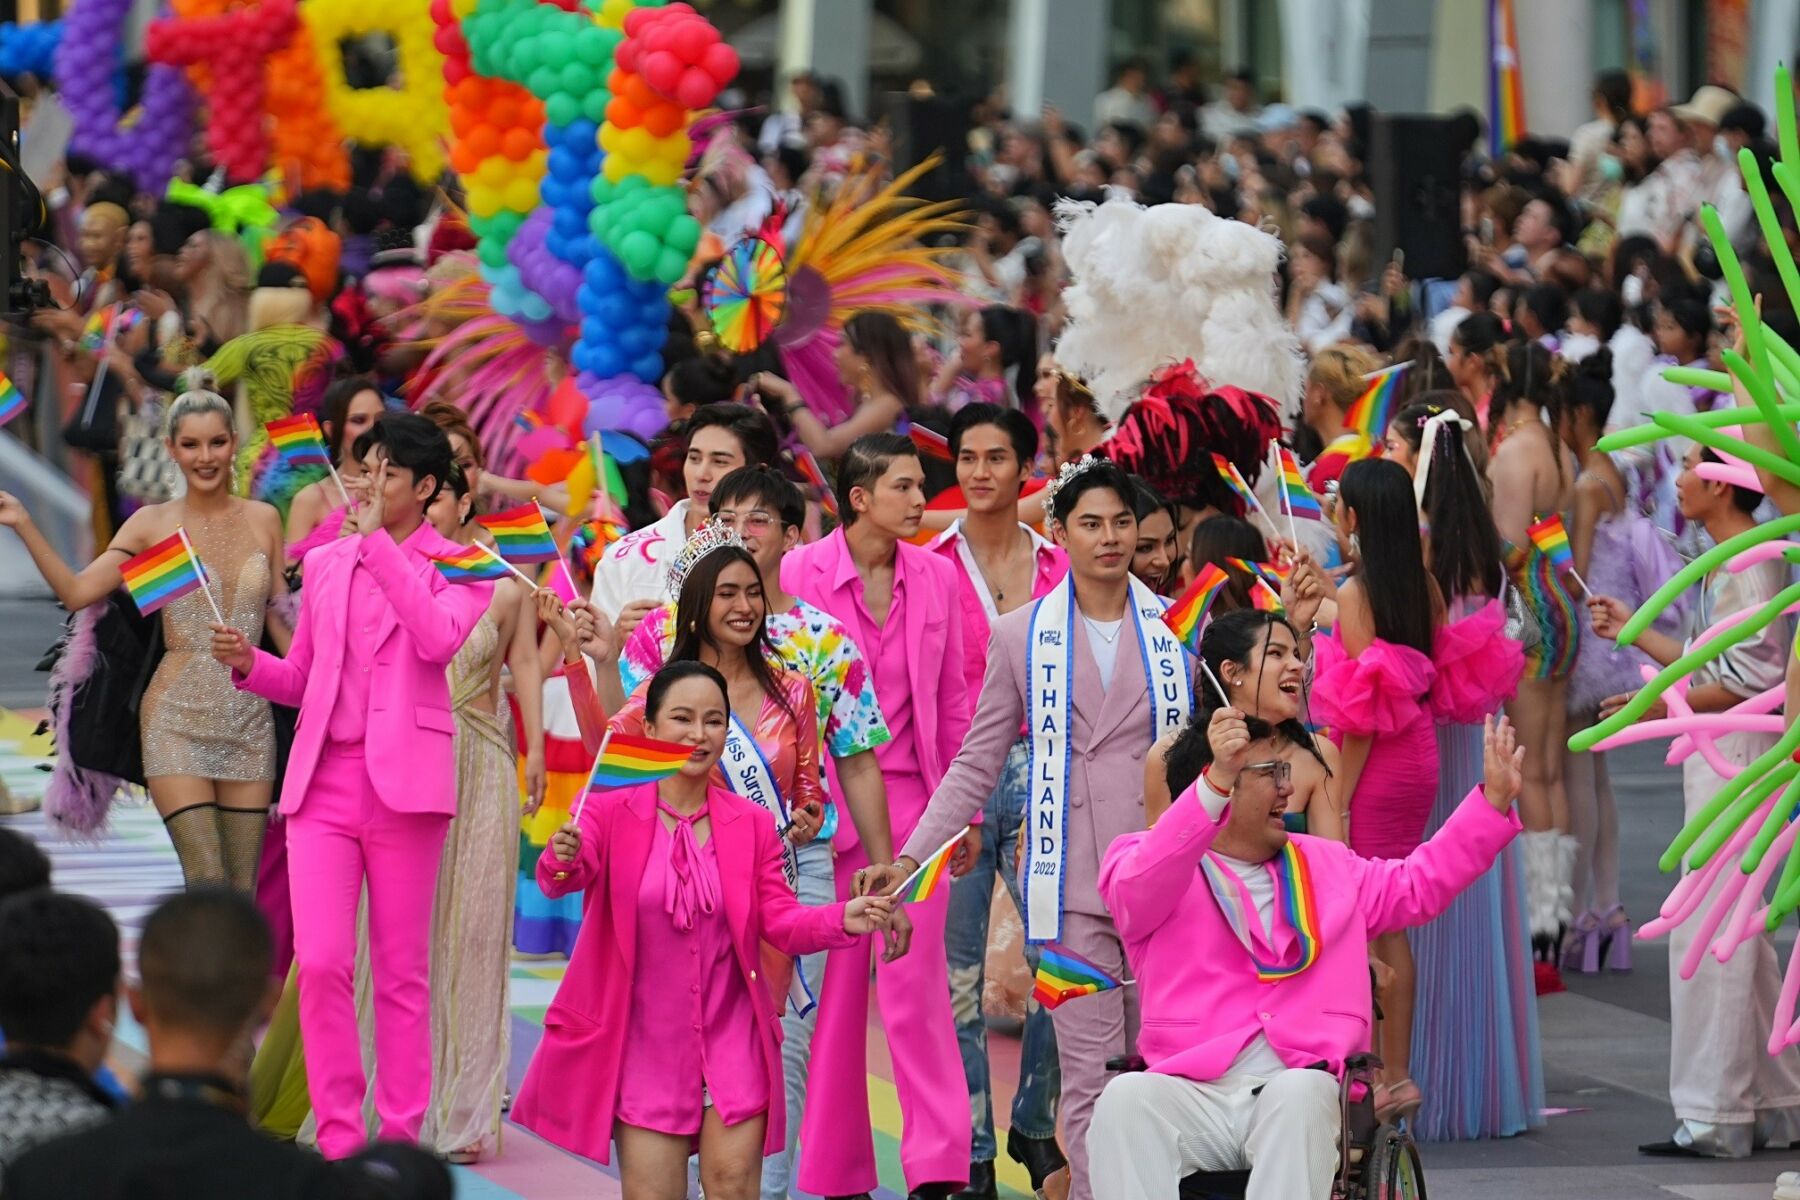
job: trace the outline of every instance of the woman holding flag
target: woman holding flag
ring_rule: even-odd
[[[731,687],[716,668],[692,660],[669,663],[642,693],[641,725],[649,740],[624,737],[598,755],[587,796],[538,861],[538,882],[549,896],[583,888],[604,901],[592,905],[511,1114],[514,1120],[560,1146],[608,1164],[615,1143],[626,1195],[675,1195],[686,1191],[688,1157],[698,1149],[702,1189],[717,1200],[752,1200],[758,1193],[762,1158],[785,1144],[782,1068],[771,997],[759,979],[758,949],[766,940],[787,956],[847,945],[887,923],[893,901],[876,895],[814,908],[798,903],[784,878],[785,848],[762,807],[712,782],[735,721]]]
[[[332,469],[341,477],[361,476],[363,468],[351,451],[356,441],[385,410],[385,400],[372,380],[358,376],[335,381],[327,390],[322,404],[322,429]],[[293,560],[297,563],[307,549],[337,534],[348,497],[335,477],[326,477],[304,487],[295,494],[288,508],[287,535]]]
[[[189,391],[170,405],[165,445],[187,484],[182,498],[141,508],[129,517],[105,551],[79,573],[62,560],[16,497],[0,491],[0,524],[14,529],[59,601],[77,615],[66,661],[74,671],[95,660],[94,624],[99,615],[80,612],[107,601],[122,584],[145,617],[160,611],[161,659],[140,702],[138,719],[146,784],[177,852],[187,885],[224,882],[247,892],[253,888],[275,775],[274,736],[268,701],[233,689],[228,671],[210,657],[211,624],[227,615],[253,645],[267,633],[284,650],[290,631],[268,610],[272,599],[284,593],[281,519],[272,506],[231,495],[231,470],[238,446],[230,403],[212,391]],[[73,787],[52,786],[49,802],[53,818],[73,830],[98,829],[118,781],[83,780]]]

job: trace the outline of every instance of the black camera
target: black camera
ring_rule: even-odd
[[[20,157],[20,105],[17,96],[0,96],[0,283],[4,284],[4,316],[23,317],[38,309],[53,306],[53,299],[46,281],[27,277],[24,271],[23,244],[37,233],[45,210],[41,194],[23,170]]]

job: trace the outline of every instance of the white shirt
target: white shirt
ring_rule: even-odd
[[[1242,881],[1255,906],[1257,916],[1266,937],[1272,937],[1275,890],[1273,875],[1264,864],[1255,864],[1214,852],[1213,859]],[[1268,1078],[1288,1069],[1264,1034],[1258,1033],[1240,1052],[1225,1072],[1223,1078],[1244,1077]],[[1197,794],[1203,806],[1215,821],[1222,813],[1229,798],[1221,795],[1202,776]]]
[[[1112,621],[1097,621],[1082,614],[1083,621],[1088,627],[1088,641],[1096,662],[1104,687],[1110,688],[1117,659],[1119,636],[1122,630],[1123,618]]]
[[[652,525],[628,534],[608,548],[595,570],[591,603],[611,620],[628,604],[635,600],[668,601],[671,597],[668,591],[668,568],[687,540],[686,523],[690,502],[683,498],[668,513]]]

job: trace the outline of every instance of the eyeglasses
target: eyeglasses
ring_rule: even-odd
[[[1279,788],[1291,784],[1292,766],[1291,762],[1284,760],[1271,760],[1266,762],[1246,764],[1241,770],[1240,775],[1253,773],[1264,774]]]
[[[760,510],[755,510],[739,513],[729,510],[721,510],[714,514],[715,519],[719,520],[743,533],[758,535],[767,534],[778,522],[778,518],[767,512]]]

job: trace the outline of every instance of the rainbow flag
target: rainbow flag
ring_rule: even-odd
[[[1574,570],[1572,550],[1567,533],[1560,515],[1554,513],[1528,526],[1528,534],[1533,544],[1550,559],[1553,567],[1560,573]]]
[[[590,574],[602,558],[607,547],[618,540],[626,531],[624,524],[609,517],[588,519],[577,527],[571,536],[569,546],[572,555],[585,565]]]
[[[1272,983],[1297,975],[1317,961],[1321,947],[1315,897],[1309,870],[1296,843],[1290,838],[1284,845],[1277,874],[1282,916],[1296,936],[1297,951],[1292,962],[1284,965],[1267,964],[1255,959],[1259,982]]]
[[[1513,0],[1488,0],[1489,104],[1490,156],[1496,160],[1525,137],[1527,132],[1522,75],[1514,13]]]
[[[4,425],[25,412],[28,406],[26,398],[4,373],[0,371],[0,425]]]
[[[442,576],[450,583],[457,584],[493,581],[506,577],[509,572],[503,560],[483,545],[470,545],[444,555],[426,555]]]
[[[821,507],[834,518],[839,515],[835,494],[822,468],[810,450],[803,445],[796,445],[793,451],[794,464],[799,472],[817,491]]]
[[[1221,589],[1229,581],[1230,575],[1215,563],[1204,564],[1192,584],[1163,615],[1163,621],[1178,637],[1186,648],[1195,656],[1199,655],[1201,629],[1208,610]]]
[[[122,307],[117,304],[110,304],[94,311],[85,323],[80,343],[83,348],[93,352],[98,352],[131,330],[142,318],[142,312],[134,307]]]
[[[966,829],[948,840],[924,861],[894,895],[902,903],[922,902],[932,896],[940,886],[950,879],[950,859]]]
[[[1402,362],[1372,373],[1364,378],[1368,385],[1346,413],[1345,422],[1346,428],[1359,434],[1372,445],[1371,453],[1378,455],[1394,412],[1402,381],[1412,363]]]
[[[1244,571],[1267,584],[1278,592],[1285,575],[1278,564],[1255,562],[1244,558],[1228,557],[1224,561],[1229,565]]]
[[[1323,520],[1323,509],[1317,497],[1308,486],[1295,455],[1285,446],[1277,444],[1280,464],[1280,483],[1290,514],[1297,518]]]
[[[922,456],[947,462],[952,460],[949,442],[945,436],[918,424],[912,424],[908,431],[910,440]]]
[[[558,552],[542,510],[534,501],[500,513],[477,517],[477,523],[492,532],[500,557],[513,564],[546,562],[558,559]]]
[[[587,791],[629,787],[656,781],[678,773],[694,752],[695,747],[618,733],[608,733],[589,775]]]
[[[120,569],[124,586],[141,614],[148,615],[167,604],[204,586],[204,573],[187,539],[179,530],[157,544],[123,563]]]
[[[331,461],[320,425],[311,414],[299,414],[266,423],[265,428],[269,441],[285,464],[291,467],[311,465],[329,466]]]
[[[1251,601],[1255,610],[1279,615],[1285,613],[1285,607],[1278,592],[1273,588],[1259,575],[1254,581],[1251,593]]]
[[[1214,466],[1219,475],[1245,506],[1247,511],[1258,506],[1252,491],[1234,464],[1219,453],[1213,452],[1211,458]]]
[[[1042,952],[1034,978],[1033,997],[1045,1008],[1052,1009],[1069,1000],[1117,988],[1124,982],[1112,976],[1094,964],[1065,949],[1046,947]]]

